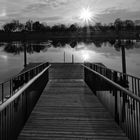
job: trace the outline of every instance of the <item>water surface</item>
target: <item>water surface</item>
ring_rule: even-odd
[[[104,64],[109,68],[117,70],[122,71],[122,58],[121,49],[119,45],[118,41],[111,40],[106,42],[102,41],[97,41],[87,40],[83,41],[69,40],[48,40],[50,41],[46,41],[34,42],[36,41],[28,42],[14,42],[6,43],[8,42],[2,43],[0,45],[0,82],[1,82],[16,74],[22,70],[23,69],[24,61],[24,55],[23,51],[25,46],[27,49],[27,59],[28,63],[33,62],[64,62],[64,53],[65,55],[65,62],[70,63],[72,62],[72,54],[74,57],[74,62],[76,63],[80,63],[85,61],[92,62],[100,62]],[[135,40],[132,41],[128,40],[130,41],[125,41],[126,55],[127,73],[140,77],[140,42]]]

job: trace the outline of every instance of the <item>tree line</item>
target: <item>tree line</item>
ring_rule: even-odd
[[[2,27],[1,32],[87,32],[88,29],[91,32],[99,32],[116,31],[140,31],[140,26],[136,25],[135,24],[132,20],[122,20],[119,18],[115,20],[114,23],[104,24],[103,26],[103,24],[99,22],[100,23],[95,23],[95,25],[83,26],[82,27],[75,23],[76,24],[72,24],[68,26],[67,26],[64,24],[62,24],[50,26],[45,23],[41,23],[40,21],[35,21],[29,20],[25,23],[20,23],[19,20],[12,20],[11,22],[7,23],[5,23]]]

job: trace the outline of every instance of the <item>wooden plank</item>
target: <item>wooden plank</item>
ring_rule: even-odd
[[[54,63],[56,64],[52,64],[52,66],[50,70],[49,77],[49,79],[83,79],[83,67],[79,64],[75,64],[67,63],[63,64],[65,63]]]
[[[51,79],[42,94],[37,104],[27,122],[25,126],[19,135],[18,140],[85,140],[113,140],[128,140],[128,139],[119,127],[114,121],[107,111],[92,92],[81,78],[83,71],[81,66],[74,66],[76,74],[80,68],[81,74],[73,76],[72,73],[73,69],[71,64],[70,71],[66,70],[66,65],[60,69],[60,66],[57,67],[58,63],[57,65],[53,65],[52,69],[50,71],[50,79]],[[66,77],[61,73],[66,73],[67,73]],[[56,73],[60,73],[59,78]],[[72,79],[69,79],[68,75],[71,76]]]

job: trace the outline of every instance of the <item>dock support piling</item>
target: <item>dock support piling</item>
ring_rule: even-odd
[[[121,45],[122,55],[122,70],[123,74],[126,74],[126,64],[125,51],[125,46],[123,45]]]
[[[26,43],[24,46],[24,67],[28,66],[27,65],[27,54],[26,50],[27,52]]]
[[[74,55],[72,53],[72,63],[74,63]]]
[[[65,50],[64,52],[64,64],[65,62]]]

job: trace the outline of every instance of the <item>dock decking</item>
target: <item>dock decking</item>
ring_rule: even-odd
[[[42,94],[23,129],[19,135],[18,140],[76,140],[74,139],[81,140],[128,140],[128,139],[119,127],[114,121],[107,111],[97,98],[87,86],[83,79],[83,69],[81,65],[75,64],[52,64],[49,75],[50,75],[50,80],[47,85]]]

